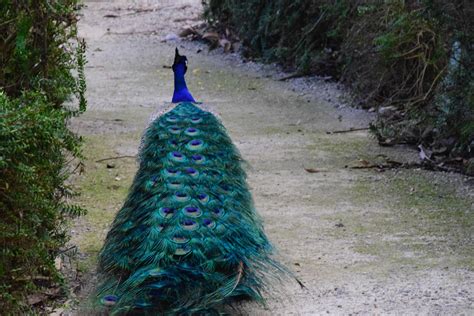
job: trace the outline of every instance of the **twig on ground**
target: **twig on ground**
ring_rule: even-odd
[[[136,156],[126,155],[123,156],[109,157],[97,160],[94,162],[101,162],[109,160],[119,159],[126,158],[136,158]]]
[[[279,81],[285,81],[291,79],[298,78],[302,77],[307,76],[306,74],[296,73],[279,79],[277,80]]]
[[[369,130],[369,127],[363,127],[361,128],[351,128],[347,130],[342,130],[330,131],[326,131],[326,134],[330,134],[347,133],[356,131]]]
[[[105,34],[112,35],[133,35],[137,34],[146,35],[157,35],[157,31],[142,31],[124,32],[111,32],[109,31]]]
[[[410,163],[403,163],[391,160],[387,160],[385,163],[360,165],[358,166],[351,166],[350,169],[376,169],[382,171],[393,169],[401,168],[406,169],[418,169],[416,168],[435,171],[452,172],[456,171],[456,169],[443,166],[442,165],[425,161],[421,163],[412,162]]]
[[[75,245],[73,246],[72,246],[66,249],[58,251],[57,256],[65,253],[71,251],[69,250],[77,249],[77,246]]]
[[[133,15],[143,13],[153,12],[157,10],[155,9],[134,9],[136,10],[132,10],[134,11],[126,14],[124,15]]]

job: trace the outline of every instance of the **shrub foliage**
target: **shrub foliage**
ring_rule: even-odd
[[[338,0],[293,0],[277,0],[273,1],[257,0],[240,1],[232,0],[207,0],[205,4],[205,16],[214,27],[223,29],[230,28],[236,31],[243,42],[246,56],[260,58],[264,61],[278,62],[303,74],[329,75],[350,85],[362,106],[390,109],[380,116],[373,125],[375,134],[384,145],[400,142],[428,145],[440,152],[464,157],[466,161],[473,156],[474,140],[473,62],[474,58],[474,2],[465,0],[448,1],[434,0],[394,0],[381,2]]]
[[[52,1],[18,0],[0,0],[0,36],[2,40],[0,46],[0,242],[1,246],[0,265],[0,310],[15,314],[29,311],[32,307],[27,304],[28,295],[62,279],[54,265],[54,259],[67,240],[66,223],[68,218],[82,214],[84,210],[67,202],[72,193],[66,182],[72,170],[70,161],[80,156],[80,138],[69,130],[67,125],[70,118],[85,111],[84,43],[76,41],[75,11],[77,0]]]

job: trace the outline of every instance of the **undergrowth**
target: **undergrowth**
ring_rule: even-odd
[[[74,194],[67,183],[68,176],[82,165],[76,159],[81,157],[81,138],[68,129],[68,120],[86,110],[84,67],[85,61],[85,44],[76,38],[76,0],[54,1],[18,1],[0,0],[0,103],[0,313],[12,315],[27,314],[44,306],[48,297],[57,295],[48,289],[60,286],[63,280],[55,265],[55,259],[63,250],[68,238],[66,222],[71,218],[85,213],[83,209],[68,202]]]
[[[359,105],[364,108],[373,108],[380,113],[372,129],[382,145],[392,145],[396,143],[408,143],[430,147],[435,154],[456,159],[466,172],[473,172],[474,130],[473,70],[474,48],[474,2],[465,0],[447,1],[435,0],[393,0],[380,3],[365,1],[335,0],[331,1],[283,0],[270,1],[258,0],[241,1],[231,0],[207,0],[205,4],[205,16],[211,26],[226,33],[230,29],[237,33],[244,45],[244,55],[249,58],[256,58],[266,62],[278,62],[286,68],[302,74],[328,75],[351,86]]]

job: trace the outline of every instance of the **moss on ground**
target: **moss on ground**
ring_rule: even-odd
[[[370,179],[356,182],[350,192],[352,201],[362,210],[353,221],[353,232],[360,235],[355,250],[362,253],[378,256],[384,260],[401,262],[408,261],[420,267],[425,266],[431,267],[438,266],[454,266],[459,268],[474,269],[472,237],[472,231],[474,227],[473,201],[469,198],[460,196],[450,184],[442,180],[435,183],[433,175],[423,171],[408,170],[401,172],[387,172],[380,181],[375,182]],[[360,236],[373,236],[369,239]],[[388,207],[390,212],[383,211]]]
[[[327,170],[325,179],[317,176],[319,182],[323,180],[321,190],[327,193],[314,196],[314,203],[333,211],[318,218],[329,223],[324,233],[340,240],[344,240],[357,253],[374,257],[376,265],[389,269],[394,266],[410,266],[418,268],[451,267],[474,269],[472,232],[474,228],[473,199],[459,194],[452,183],[441,173],[434,173],[421,170],[403,170],[378,173],[372,169],[362,170],[345,169],[345,166],[360,164],[359,160],[375,161],[379,158],[376,151],[371,151],[372,143],[368,138],[354,133],[353,135],[313,135],[314,143],[306,148],[317,157],[319,166]],[[348,182],[331,182],[333,172],[340,173]],[[334,223],[343,223],[340,229],[334,229]],[[374,266],[374,262],[368,262],[367,267]],[[388,272],[382,268],[378,271],[382,273]],[[364,269],[364,263],[359,268]]]
[[[101,136],[88,135],[85,139],[84,153],[86,158],[85,165],[85,172],[75,184],[79,189],[81,194],[77,201],[88,210],[87,215],[78,221],[75,226],[76,231],[73,237],[73,242],[78,245],[80,251],[83,255],[78,264],[81,272],[88,272],[95,267],[96,260],[109,227],[125,198],[132,181],[137,166],[134,158],[119,159],[100,162],[95,162],[101,158],[118,156],[115,148],[126,145],[137,146],[138,142],[136,133],[121,134],[119,138],[113,135]],[[107,164],[113,165],[113,168],[107,168]]]
[[[319,164],[324,166],[326,168],[340,168],[350,164],[359,159],[369,159],[368,155],[370,144],[367,133],[363,132],[353,133],[350,135],[332,135],[314,134],[312,144],[307,146],[307,149],[316,155]]]

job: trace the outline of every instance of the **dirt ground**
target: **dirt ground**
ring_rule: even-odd
[[[73,128],[85,138],[86,170],[73,184],[82,194],[76,200],[90,211],[72,227],[72,244],[78,245],[77,282],[73,296],[56,314],[81,315],[81,306],[94,282],[95,260],[110,223],[123,202],[137,167],[133,157],[95,162],[102,158],[136,155],[141,134],[155,108],[171,99],[173,84],[171,69],[162,67],[172,65],[175,45],[189,58],[188,86],[196,98],[216,108],[235,143],[249,164],[248,179],[258,209],[264,220],[266,232],[278,251],[278,256],[306,286],[306,290],[291,282],[275,285],[275,290],[268,294],[268,307],[246,304],[238,307],[242,315],[474,315],[474,245],[473,241],[474,203],[472,180],[459,175],[419,170],[397,170],[378,172],[373,169],[353,169],[349,167],[385,157],[400,161],[417,160],[417,152],[403,147],[381,148],[366,130],[332,135],[325,132],[367,126],[371,119],[370,113],[348,107],[344,93],[334,84],[311,78],[281,82],[275,79],[282,75],[277,67],[242,62],[237,55],[224,55],[218,50],[210,53],[203,44],[184,42],[171,36],[184,26],[199,23],[200,0],[174,1],[89,1],[84,8],[80,23],[80,35],[88,41],[87,75],[89,108],[85,114],[73,122]]]

